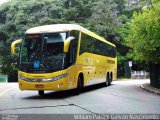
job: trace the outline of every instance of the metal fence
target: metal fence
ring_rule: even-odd
[[[4,83],[8,82],[8,76],[6,75],[0,75],[0,83]]]
[[[149,72],[147,72],[144,70],[140,71],[132,71],[131,74],[131,78],[136,79],[144,79],[149,78]]]

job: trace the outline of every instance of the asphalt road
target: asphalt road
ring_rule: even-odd
[[[81,113],[90,114],[160,114],[160,96],[154,94],[146,91],[140,88],[140,84],[149,82],[149,80],[125,80],[123,81],[113,81],[111,86],[107,87],[103,87],[103,85],[98,85],[86,87],[80,95],[74,95],[72,91],[68,91],[50,92],[46,91],[44,96],[39,96],[37,91],[20,91],[17,83],[0,83],[0,115],[5,113],[10,114],[77,114]]]

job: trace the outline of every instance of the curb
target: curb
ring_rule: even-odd
[[[160,92],[153,90],[150,89],[143,86],[145,85],[141,84],[140,87],[145,90],[151,93],[153,93],[157,95],[160,95]]]

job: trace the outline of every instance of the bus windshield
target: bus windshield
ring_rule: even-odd
[[[51,33],[49,34],[34,34],[26,35],[24,40],[22,44],[20,55],[20,68],[22,71],[34,73],[48,72],[52,72],[57,71],[63,69],[64,62],[66,54],[63,51],[64,42],[67,36],[66,35],[68,34],[64,33]]]

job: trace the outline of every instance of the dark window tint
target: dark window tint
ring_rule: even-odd
[[[97,40],[96,39],[85,34],[82,34],[81,44],[80,53],[81,54],[83,54],[85,52],[93,53],[96,54],[109,57],[115,58],[116,56],[116,49],[115,47],[105,43],[101,41]]]
[[[77,54],[78,42],[79,36],[79,32],[77,31],[71,31],[70,34],[70,36],[75,37],[75,39],[71,41],[69,48],[69,52],[67,54],[67,66],[69,66],[75,63]]]

